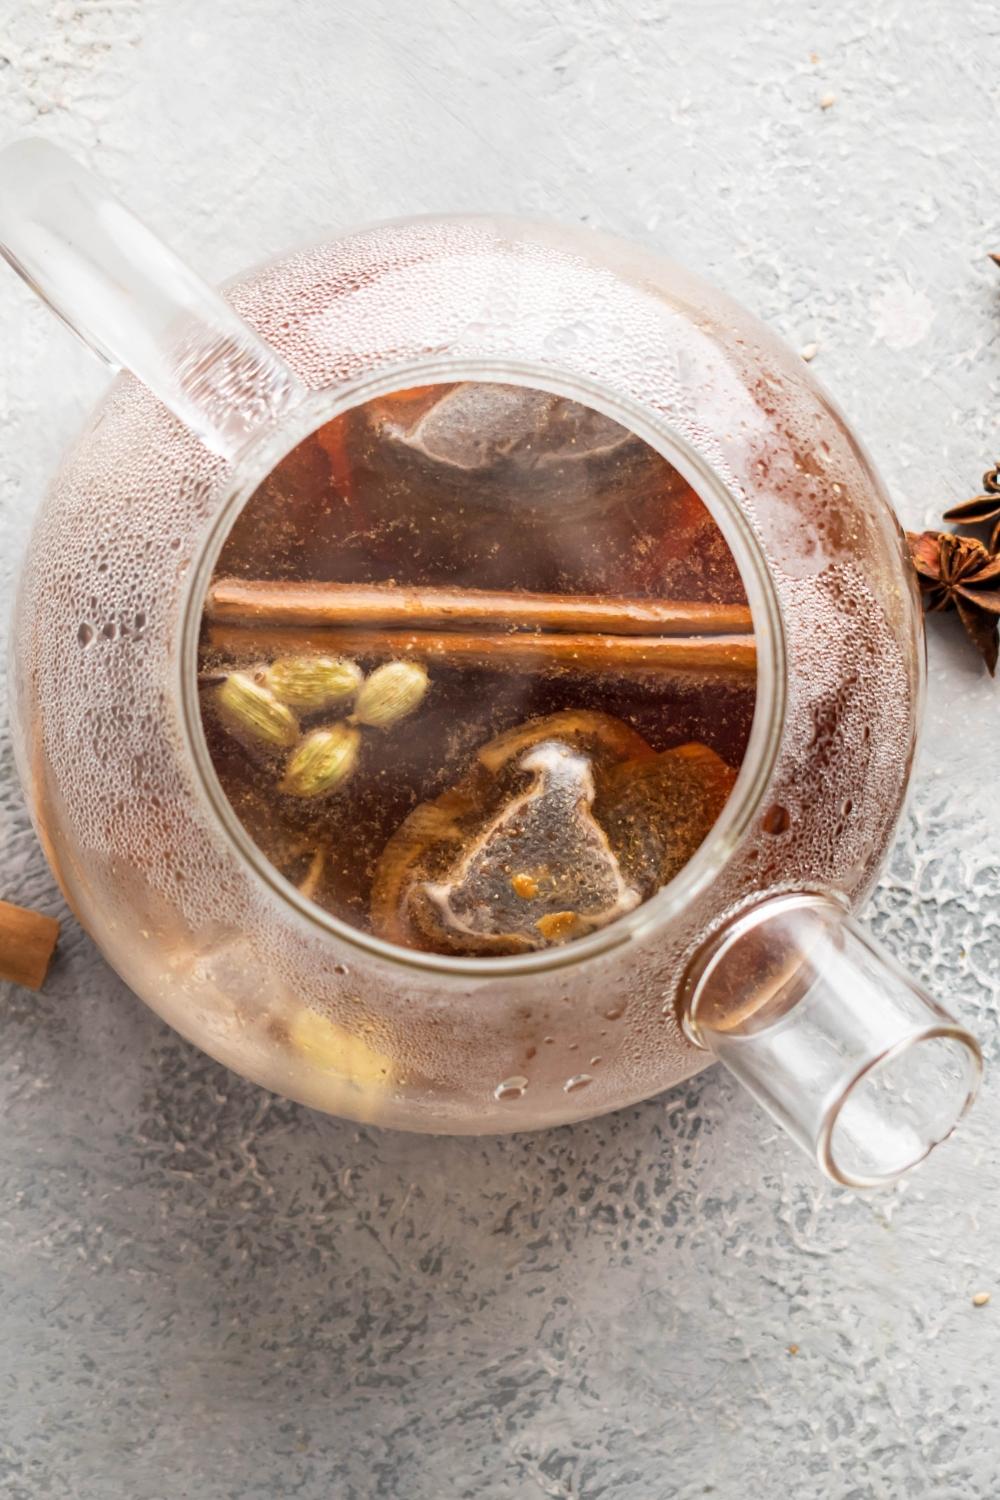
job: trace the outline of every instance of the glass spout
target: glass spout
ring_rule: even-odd
[[[851,1187],[870,1187],[890,1182],[923,1159],[950,1134],[973,1100],[982,1068],[981,1052],[975,1040],[947,1014],[830,898],[804,894],[775,897],[733,919],[697,956],[686,977],[683,1023],[689,1038],[723,1062],[832,1180]]]
[[[0,152],[0,254],[72,330],[109,365],[130,370],[213,451],[232,458],[255,432],[277,420],[306,393],[296,376],[211,288],[193,273],[96,179],[64,152],[42,140],[23,140]]]

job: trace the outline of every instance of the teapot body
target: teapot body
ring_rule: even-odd
[[[807,366],[745,312],[673,264],[605,237],[503,218],[430,218],[377,226],[280,258],[232,283],[225,297],[309,388],[310,400],[232,459],[214,455],[130,374],[118,378],[58,475],[32,534],[16,604],[13,670],[17,756],[38,831],[69,903],[126,983],[173,1027],[225,1064],[272,1089],[337,1114],[421,1131],[494,1132],[565,1122],[638,1101],[681,1080],[709,1061],[684,1035],[676,1011],[685,965],[711,932],[742,909],[781,891],[819,891],[854,907],[870,891],[895,829],[912,760],[922,689],[921,619],[900,530],[871,464]],[[637,429],[716,499],[747,563],[761,664],[754,731],[727,817],[685,874],[605,943],[534,962],[436,963],[369,941],[291,901],[232,837],[206,773],[193,708],[193,621],[219,532],[278,460],[326,418],[378,393],[429,382],[471,378],[520,381],[592,403]],[[327,1019],[328,1032],[296,1029],[302,1012]]]

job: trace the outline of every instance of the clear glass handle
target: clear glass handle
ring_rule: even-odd
[[[853,1187],[872,1187],[891,1181],[921,1160],[953,1131],[975,1096],[982,1065],[980,1047],[832,899],[805,894],[775,897],[744,913],[720,931],[698,955],[687,976],[682,1019],[689,1038],[721,1060],[834,1181]]]
[[[0,152],[0,254],[83,341],[112,367],[128,369],[215,452],[231,459],[263,425],[272,425],[305,394],[305,389],[287,366],[206,283],[192,272],[95,178],[60,149],[40,140],[24,140]]]

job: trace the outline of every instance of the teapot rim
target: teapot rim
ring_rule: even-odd
[[[664,927],[715,882],[752,824],[770,781],[784,730],[787,659],[778,597],[760,543],[734,491],[676,427],[650,405],[558,365],[480,356],[407,359],[309,394],[278,421],[257,431],[224,476],[225,496],[217,508],[186,579],[180,602],[181,637],[175,665],[184,749],[196,772],[196,787],[215,824],[245,868],[312,927],[393,968],[428,971],[441,978],[488,980],[519,977],[580,965]],[[209,753],[199,703],[197,653],[204,603],[219,554],[240,511],[274,467],[317,428],[354,407],[407,387],[476,379],[531,387],[586,404],[635,433],[679,471],[709,510],[733,553],[751,608],[757,647],[756,695],[750,736],[734,787],[710,833],[677,875],[651,898],[607,926],[568,944],[519,955],[463,957],[405,948],[356,927],[311,901],[281,874],[252,839],[225,794]]]

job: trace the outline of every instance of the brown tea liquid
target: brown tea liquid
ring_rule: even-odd
[[[639,438],[587,407],[537,390],[468,381],[399,392],[353,409],[308,437],[273,471],[245,506],[222,549],[206,608],[200,659],[203,717],[209,749],[223,789],[251,837],[283,875],[329,912],[392,941],[452,953],[509,953],[569,941],[613,920],[653,894],[700,845],[724,802],[746,749],[756,697],[750,628],[742,580],[722,533],[695,492],[672,466]],[[694,628],[644,621],[641,606],[659,601],[696,606]],[[565,604],[589,600],[597,618],[566,616]],[[384,670],[391,661],[409,664],[397,681]]]

